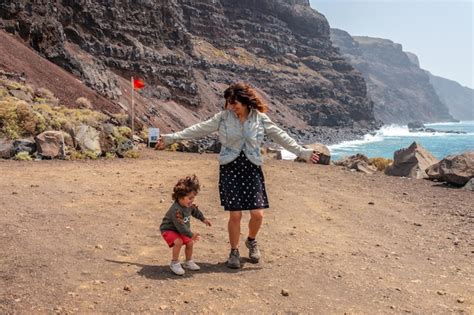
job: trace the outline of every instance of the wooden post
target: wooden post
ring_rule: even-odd
[[[132,88],[131,97],[131,113],[129,114],[131,118],[131,126],[132,138],[134,134],[134,115],[135,117],[134,108],[134,89],[135,91],[134,84],[134,79],[132,75],[131,80],[131,90]]]

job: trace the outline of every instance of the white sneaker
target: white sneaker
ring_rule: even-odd
[[[182,267],[180,262],[173,263],[173,261],[170,265],[170,268],[173,273],[180,276],[185,274],[185,270]]]
[[[196,271],[200,270],[200,266],[196,264],[193,260],[188,260],[190,261],[185,261],[182,266],[186,269],[193,270],[191,271]]]

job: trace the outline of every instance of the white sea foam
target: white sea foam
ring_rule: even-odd
[[[397,125],[394,124],[390,125],[384,125],[381,129],[377,130],[372,134],[366,134],[363,138],[358,140],[346,141],[336,144],[328,146],[331,152],[335,150],[342,151],[351,151],[355,148],[361,147],[374,142],[382,142],[386,139],[403,138],[413,138],[415,142],[416,138],[437,137],[453,137],[463,135],[474,135],[474,134],[470,133],[464,134],[448,133],[444,132],[410,132],[406,125]]]

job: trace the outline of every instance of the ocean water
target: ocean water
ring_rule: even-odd
[[[459,154],[468,151],[474,151],[474,121],[462,121],[458,123],[443,123],[425,124],[425,127],[445,131],[463,131],[467,134],[454,134],[437,132],[433,133],[426,133],[422,132],[414,133],[410,133],[407,126],[391,125],[385,126],[378,130],[373,135],[369,134],[365,135],[362,140],[349,141],[329,146],[333,161],[337,160],[345,156],[349,156],[358,153],[362,153],[370,158],[375,157],[393,158],[393,154],[396,150],[407,147],[415,141],[433,154],[436,158],[441,159],[451,154]]]

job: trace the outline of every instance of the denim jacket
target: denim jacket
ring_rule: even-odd
[[[180,140],[186,140],[203,137],[215,131],[219,132],[220,141],[222,145],[219,157],[219,163],[222,165],[230,163],[238,157],[242,150],[247,157],[254,165],[262,165],[263,159],[260,150],[265,133],[271,139],[284,148],[301,158],[308,161],[311,157],[313,150],[304,148],[301,146],[283,130],[273,123],[267,115],[252,108],[245,122],[241,123],[234,111],[224,110],[218,113],[213,117],[206,121],[196,124],[176,133],[161,135],[166,146]]]

